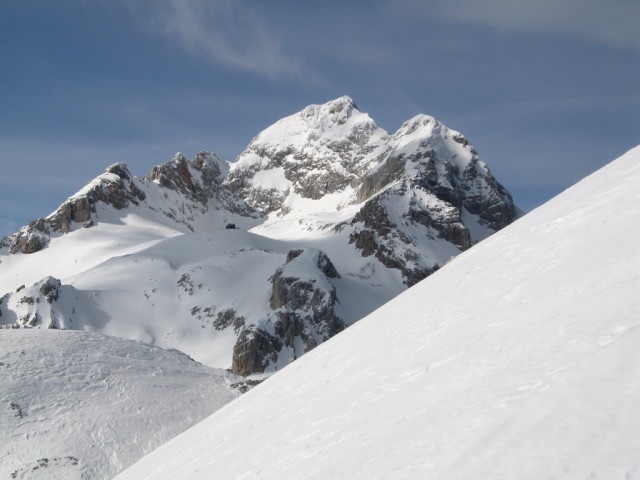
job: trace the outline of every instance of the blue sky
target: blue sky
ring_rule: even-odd
[[[384,128],[391,132],[417,113],[430,114],[467,136],[522,209],[530,210],[640,142],[640,2],[633,0],[394,0],[301,2],[297,1],[191,0],[69,0],[53,1],[6,0],[0,3],[0,235],[10,233],[37,216],[45,216],[113,162],[123,161],[139,176],[179,151],[191,158],[198,150],[210,150],[232,161],[258,132],[280,118],[310,105],[348,94]]]

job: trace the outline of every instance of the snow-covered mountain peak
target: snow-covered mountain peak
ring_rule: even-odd
[[[448,127],[429,115],[419,114],[404,123],[392,137],[393,154],[414,154],[420,150],[424,155],[443,163],[450,163],[463,170],[469,162],[477,153],[468,140],[460,133]]]
[[[459,133],[448,128],[429,115],[420,114],[405,122],[395,134],[391,136],[377,125],[367,114],[359,111],[350,97],[342,97],[321,105],[312,105],[295,114],[280,120],[257,136],[233,164],[227,181],[231,189],[245,198],[252,207],[265,213],[276,213],[280,216],[293,212],[300,216],[311,204],[300,199],[321,200],[324,211],[338,211],[348,204],[357,204],[368,200],[394,182],[417,183],[442,200],[453,203],[460,210],[466,196],[491,195],[492,203],[501,203],[501,220],[489,222],[492,229],[498,229],[513,218],[513,203],[507,192],[497,183],[466,138]],[[472,206],[467,209],[477,215],[480,209]]]
[[[362,132],[373,132],[379,130],[382,137],[387,133],[378,127],[368,114],[359,111],[356,105],[351,98],[344,96],[323,104],[313,104],[296,113],[281,119],[257,135],[252,141],[250,146],[260,146],[269,147],[275,144],[294,148],[311,147],[316,144],[328,143],[329,141],[350,136],[356,137],[360,134],[358,140],[362,141]],[[245,163],[252,163],[241,155],[236,162],[237,168]]]
[[[115,175],[122,179],[128,179],[133,176],[128,167],[126,163],[122,162],[116,162],[105,169],[102,175],[111,174]]]
[[[124,184],[125,181],[131,181],[134,176],[130,171],[126,163],[122,162],[117,162],[108,167],[99,175],[88,183],[80,190],[70,197],[70,199],[90,196],[95,195],[99,195],[98,190],[105,188],[114,192],[129,186]]]
[[[410,134],[423,127],[429,127],[432,129],[441,125],[434,117],[426,114],[418,114],[403,123],[394,135],[394,137],[398,137]]]
[[[182,153],[183,152],[176,152],[172,158],[169,162],[165,162],[168,163],[174,162],[177,163],[186,162],[187,160]]]
[[[351,97],[347,95],[342,96],[337,98],[329,101],[322,106],[328,108],[330,112],[337,112],[343,110],[347,110],[350,114],[354,109],[358,111],[358,107],[354,101]]]
[[[359,111],[354,101],[349,96],[344,96],[320,105],[311,105],[302,110],[299,115],[310,128],[323,129],[328,129],[332,127],[344,125],[353,118],[359,123],[372,121],[368,115]]]
[[[359,112],[350,97],[343,97],[321,105],[311,105],[301,111],[280,120],[260,133],[246,148],[231,167],[227,182],[232,190],[246,199],[254,208],[265,213],[275,212],[284,206],[289,196],[296,195],[308,199],[317,200],[331,194],[342,193],[357,184],[362,175],[366,174],[380,159],[388,149],[388,133],[382,129],[365,113]]]

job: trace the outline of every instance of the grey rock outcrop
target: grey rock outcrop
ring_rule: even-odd
[[[52,229],[59,232],[66,233],[70,232],[72,228],[72,222],[83,223],[91,219],[91,214],[92,204],[90,200],[87,196],[81,196],[79,197],[71,198],[61,205],[55,213],[48,218]]]
[[[233,348],[232,367],[232,371],[236,374],[244,376],[254,373],[264,372],[270,364],[275,363],[278,359],[278,353],[282,348],[282,343],[276,336],[269,333],[264,329],[251,326],[242,330]]]
[[[119,210],[125,208],[131,204],[136,205],[145,200],[145,194],[140,188],[136,178],[132,175],[124,163],[117,163],[107,168],[104,173],[95,179],[85,191],[71,198],[60,208],[48,218],[53,225],[55,230],[66,233],[62,227],[73,221],[79,223],[85,222],[91,218],[91,212],[95,211],[94,205],[99,202],[109,205]]]
[[[228,165],[211,152],[202,151],[197,153],[193,160],[188,160],[178,152],[171,161],[155,166],[149,174],[141,179],[142,183],[150,182],[160,187],[163,192],[172,191],[179,194],[171,197],[165,196],[166,202],[159,205],[150,205],[151,209],[158,210],[177,223],[185,225],[189,230],[193,231],[193,224],[197,218],[207,214],[212,198],[216,201],[222,211],[254,219],[263,216],[241,198],[235,196],[223,182],[228,172]]]
[[[4,244],[8,244],[9,250],[12,254],[18,253],[29,254],[37,252],[48,245],[50,236],[50,225],[45,218],[40,218],[33,221],[28,225],[24,227],[10,237]]]
[[[292,360],[314,348],[345,328],[347,324],[336,314],[337,294],[331,279],[339,278],[339,274],[329,258],[324,252],[312,249],[296,249],[288,253],[285,265],[277,269],[271,279],[271,293],[269,302],[273,312],[260,325],[249,325],[243,329],[234,347],[232,369],[234,373],[244,376],[265,371],[269,367],[274,366],[285,357]]]
[[[180,192],[187,197],[204,205],[212,197],[222,181],[223,177],[221,161],[218,157],[209,152],[198,152],[192,161],[187,160],[182,154],[178,153],[168,162],[154,167],[146,178],[168,189]]]
[[[46,300],[50,304],[59,299],[60,294],[61,282],[57,279],[53,277],[47,277],[40,284],[38,291]]]

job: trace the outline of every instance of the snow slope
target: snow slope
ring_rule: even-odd
[[[213,412],[237,396],[228,385],[238,377],[198,364],[180,352],[165,350],[145,344],[82,332],[32,329],[0,330],[0,479],[108,479],[155,448]]]
[[[42,294],[42,281],[0,297],[0,325],[14,326],[19,318],[22,324],[37,326],[51,320],[57,328],[83,330],[152,343],[164,348],[175,348],[210,366],[221,368],[231,368],[233,350],[238,332],[244,326],[259,325],[273,333],[273,323],[268,317],[274,313],[268,302],[273,288],[270,279],[286,261],[287,253],[294,248],[313,244],[273,240],[241,230],[221,230],[213,233],[192,233],[157,240],[132,253],[116,255],[80,273],[63,278],[55,301],[47,301]],[[339,287],[337,313],[349,326],[402,290],[386,270],[373,267],[368,259],[347,254],[334,247],[343,277],[332,281]],[[75,265],[74,259],[84,260],[83,239],[76,240],[75,232],[65,237],[55,239],[50,247],[33,255],[21,256],[28,266],[39,257],[42,264],[34,267],[44,274],[48,265],[46,259],[58,258]],[[297,352],[282,352],[272,369],[280,368],[302,353],[299,348]],[[140,237],[139,223],[131,222],[128,238]],[[300,278],[313,277],[315,268],[310,267],[295,274]],[[238,319],[233,326],[221,321],[224,315]],[[76,232],[86,238],[90,229]]]
[[[362,479],[640,479],[640,300],[640,188],[640,146],[505,229],[457,257],[450,264],[280,372],[269,380],[138,462],[117,479],[316,479],[339,478]]]

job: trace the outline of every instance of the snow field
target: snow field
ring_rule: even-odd
[[[0,478],[87,479],[108,479],[147,453],[232,400],[238,395],[229,387],[238,378],[224,371],[209,368],[195,362],[184,354],[136,342],[86,332],[30,329],[0,330]]]

